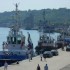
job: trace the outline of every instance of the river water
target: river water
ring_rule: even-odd
[[[29,32],[31,36],[31,37],[34,47],[36,47],[39,39],[39,35],[40,33],[36,30],[22,30],[24,35],[25,35],[26,39],[25,45],[26,43],[26,46],[28,42],[27,41],[28,36],[27,32]],[[6,41],[7,40],[7,36],[10,29],[8,28],[0,28],[0,50],[2,50],[2,45],[3,41]],[[58,37],[59,33],[51,33],[50,36],[52,36],[55,40],[56,42],[57,38],[57,35]],[[47,35],[49,35],[48,33]]]

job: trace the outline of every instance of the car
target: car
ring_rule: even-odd
[[[70,51],[70,46],[69,44],[66,48],[66,51]]]
[[[51,51],[53,55],[53,56],[57,56],[58,55],[58,51],[56,50],[51,50]]]
[[[46,51],[43,53],[43,57],[46,58],[48,57],[49,58],[53,56],[52,52],[50,51]]]

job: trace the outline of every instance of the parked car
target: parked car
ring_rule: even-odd
[[[50,51],[46,51],[43,53],[43,57],[46,58],[48,57],[49,58],[53,56],[52,52]]]
[[[56,50],[51,50],[51,51],[53,55],[53,56],[57,56],[58,55],[58,51]]]
[[[66,51],[70,51],[70,46],[69,44],[66,48]]]

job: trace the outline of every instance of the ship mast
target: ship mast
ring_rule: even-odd
[[[19,29],[19,23],[18,22],[19,18],[18,15],[19,17],[18,12],[18,4],[16,2],[15,7],[16,7],[15,11],[15,15],[14,16],[15,22],[13,26],[11,28],[12,33],[16,36],[18,35]]]
[[[45,21],[45,8],[43,11],[43,20],[44,26],[46,24]]]
[[[15,22],[16,20],[15,29],[17,33],[19,30],[19,26],[18,19],[19,21],[18,9],[18,4],[16,2],[15,7],[16,7],[15,12]]]
[[[45,13],[45,8],[43,11],[43,30],[46,25]]]
[[[18,26],[18,4],[16,2],[15,7],[16,5],[16,12],[15,10],[16,14],[16,23]]]

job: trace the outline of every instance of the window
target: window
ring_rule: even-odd
[[[12,44],[16,44],[16,37],[11,37],[11,42]]]
[[[20,44],[21,44],[21,37],[18,37],[17,39],[17,43]]]

